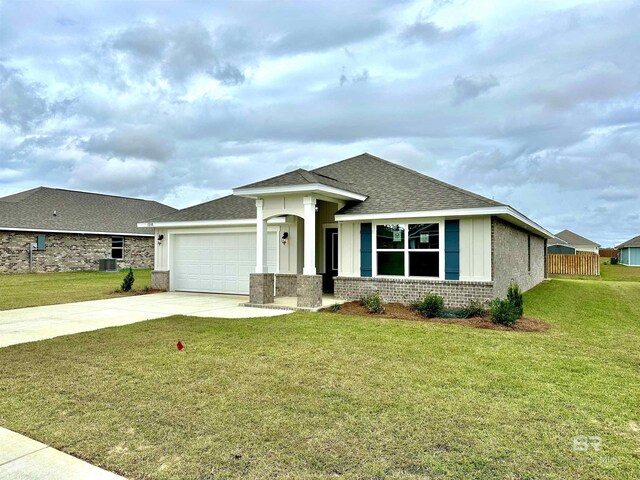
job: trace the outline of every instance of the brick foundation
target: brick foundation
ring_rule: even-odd
[[[316,308],[322,306],[322,275],[297,275],[297,306],[305,308]]]
[[[399,279],[352,277],[336,277],[334,294],[337,299],[346,300],[360,300],[369,293],[378,292],[385,303],[401,303],[407,305],[422,298],[429,293],[434,293],[444,297],[445,307],[451,308],[464,306],[472,299],[482,301],[487,301],[493,299],[493,282],[477,282],[446,280],[429,280],[398,278]]]
[[[271,273],[250,273],[250,303],[255,304],[268,304],[274,302],[274,282],[275,276]]]
[[[297,295],[297,284],[298,274],[275,274],[276,291],[275,296],[278,297],[292,297]]]
[[[170,271],[158,271],[154,270],[151,274],[151,288],[155,290],[159,290],[168,291],[170,290]]]

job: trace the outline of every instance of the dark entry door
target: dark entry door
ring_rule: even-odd
[[[327,228],[325,231],[325,273],[323,276],[323,292],[328,293],[334,293],[334,277],[338,275],[338,228]]]

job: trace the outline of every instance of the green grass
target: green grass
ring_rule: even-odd
[[[114,273],[90,271],[80,272],[48,273],[14,274],[0,274],[0,310],[55,304],[110,298],[123,294],[113,294],[114,290],[119,289],[126,272],[122,271]],[[134,270],[135,279],[134,290],[140,290],[151,286],[151,269],[146,269]]]
[[[132,479],[295,478],[558,478],[638,478],[640,469],[640,282],[552,280],[525,294],[525,315],[546,320],[554,327],[547,333],[489,331],[450,325],[325,314],[296,313],[285,317],[233,320],[173,317],[0,349],[0,424]],[[601,436],[602,451],[573,451],[573,437]],[[179,338],[187,347],[180,353],[174,345]]]

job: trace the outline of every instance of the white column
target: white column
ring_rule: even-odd
[[[316,198],[312,196],[305,196],[303,200],[304,216],[304,252],[303,275],[316,275],[316,257],[315,253],[316,245]]]
[[[268,273],[267,262],[267,222],[263,220],[263,207],[264,201],[261,199],[257,199],[256,202],[257,217],[256,244],[256,266],[255,273]]]

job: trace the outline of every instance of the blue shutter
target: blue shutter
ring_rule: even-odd
[[[459,280],[460,270],[459,225],[459,220],[445,220],[445,279],[450,280]]]
[[[361,277],[372,277],[372,223],[362,223],[360,231],[361,239]]]
[[[45,236],[44,234],[41,234],[37,235],[37,250],[40,251],[44,251],[45,249]]]

